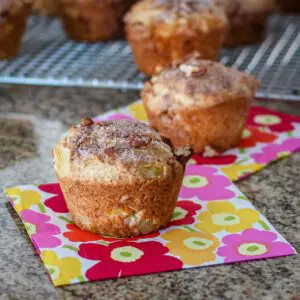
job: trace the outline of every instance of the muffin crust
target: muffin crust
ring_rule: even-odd
[[[106,121],[95,124],[91,119],[84,119],[79,127],[72,127],[67,137],[58,144],[54,149],[55,169],[69,209],[75,223],[81,228],[108,236],[125,237],[149,233],[167,224],[171,217],[176,203],[184,172],[185,164],[190,155],[190,151],[176,155],[173,148],[155,131],[144,123],[136,121]]]
[[[60,0],[60,7],[59,11],[61,15],[65,31],[71,39],[79,41],[86,41],[91,42],[112,40],[123,36],[124,30],[123,21],[123,17],[134,1],[135,0],[104,0],[100,1],[96,0]]]
[[[235,47],[250,44],[255,44],[261,42],[265,38],[267,26],[267,21],[268,17],[274,8],[274,0],[214,0],[216,5],[222,9],[223,9],[228,19],[228,29],[225,37],[224,46],[227,47]]]
[[[161,134],[169,138],[176,147],[180,147],[186,145],[190,146],[196,153],[203,153],[205,149],[209,148],[220,152],[230,148],[237,144],[240,140],[247,114],[253,97],[258,86],[258,81],[252,77],[246,74],[233,69],[229,69],[218,63],[194,58],[187,61],[179,65],[163,71],[146,84],[142,93],[145,108],[152,126],[160,131]]]
[[[30,2],[23,0],[1,0],[0,3],[0,59],[6,59],[14,57],[18,54],[20,48],[21,42],[26,26],[27,17],[29,13],[30,7]]]
[[[158,70],[164,67],[180,61],[196,53],[204,58],[215,60],[218,58],[219,52],[223,41],[227,23],[224,15],[221,10],[215,7],[212,1],[208,0],[142,0],[133,6],[125,18],[127,38],[132,48],[132,51],[139,70],[149,75],[153,74]]]

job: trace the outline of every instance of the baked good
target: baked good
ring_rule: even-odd
[[[239,143],[250,105],[258,85],[258,80],[247,74],[224,66],[216,62],[194,58],[182,63],[177,66],[164,70],[146,83],[142,93],[145,109],[151,124],[155,128],[164,136],[170,139],[175,147],[186,145],[190,146],[196,153],[203,153],[207,156],[212,156],[230,148]]]
[[[120,237],[127,237],[145,234],[152,232],[167,224],[170,220],[175,207],[185,168],[185,164],[190,156],[190,152],[184,148],[175,150],[170,145],[160,134],[141,121],[125,120],[104,121],[96,124],[90,118],[82,119],[81,125],[77,127],[73,126],[66,137],[54,147],[55,170],[69,209],[74,221],[80,228],[107,236]]]
[[[210,0],[142,0],[134,5],[125,17],[126,31],[127,38],[131,46],[134,58],[139,70],[149,75],[153,74],[158,70],[164,67],[180,61],[196,53],[205,59],[217,60],[223,41],[227,22],[225,16],[220,9],[217,9]]]
[[[19,51],[22,38],[26,27],[26,23],[27,17],[30,11],[29,2],[22,0],[0,0],[0,59],[7,59],[13,57],[17,55]]]
[[[42,15],[55,15],[58,13],[59,5],[57,0],[33,0],[33,11],[34,11]]]
[[[216,5],[222,9],[223,9],[228,19],[228,28],[225,39],[224,44],[225,47],[235,47],[250,44],[255,44],[261,42],[265,38],[267,26],[268,17],[274,8],[274,0],[214,0]]]
[[[295,13],[300,12],[300,1],[298,0],[276,0],[277,5],[279,9],[280,10],[284,12],[293,13]]]
[[[123,16],[132,4],[134,0],[59,0],[60,4],[60,9],[59,9],[62,19],[65,31],[71,39],[79,41],[88,41],[90,42],[111,40],[123,36],[124,29],[123,22]]]

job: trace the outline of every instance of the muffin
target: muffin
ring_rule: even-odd
[[[214,0],[216,5],[222,9],[223,9],[228,19],[228,28],[225,39],[224,44],[225,47],[235,47],[250,44],[255,44],[260,42],[264,40],[266,34],[267,24],[268,17],[274,7],[274,0]]]
[[[88,41],[90,42],[111,40],[123,36],[124,29],[123,20],[124,15],[131,5],[134,0],[101,0],[103,1],[95,0],[59,0],[60,4],[60,9],[59,9],[62,19],[65,31],[71,39],[79,41]]]
[[[124,120],[107,121],[96,123],[87,118],[82,120],[81,125],[77,127],[73,126],[69,131],[67,136],[55,146],[54,151],[55,170],[68,207],[74,221],[78,227],[99,234],[121,238],[145,234],[152,232],[167,224],[170,220],[175,206],[183,178],[186,163],[190,156],[190,151],[184,148],[175,150],[167,140],[161,137],[159,133],[140,121]]]
[[[6,59],[14,57],[17,55],[20,49],[21,42],[26,26],[27,17],[29,13],[30,9],[29,2],[24,0],[0,0],[0,59]]]
[[[298,0],[276,0],[279,10],[284,11],[282,12],[295,13],[300,12],[300,1]]]
[[[58,11],[59,6],[57,0],[33,0],[33,11],[37,12],[42,15],[55,15]]]
[[[256,79],[245,73],[225,67],[219,63],[193,58],[175,67],[164,70],[146,83],[142,93],[145,109],[151,124],[155,128],[164,136],[170,139],[175,147],[186,145],[190,146],[196,153],[201,153],[205,156],[213,156],[238,144],[241,138],[249,108],[259,84]]]
[[[216,8],[211,0],[142,0],[133,6],[125,18],[127,40],[131,45],[134,58],[139,70],[148,75],[151,75],[166,66],[179,62],[188,57],[196,53],[205,59],[217,60],[223,41],[227,24],[225,16],[221,9]]]

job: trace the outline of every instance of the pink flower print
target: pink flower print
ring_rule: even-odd
[[[108,116],[102,116],[93,118],[93,121],[97,123],[98,122],[104,121],[107,120],[125,120],[123,119],[129,120],[133,120],[135,119],[123,113],[114,113]]]
[[[269,163],[269,162],[289,155],[294,152],[298,149],[300,148],[300,138],[291,138],[286,140],[281,144],[272,144],[268,145],[263,148],[261,153],[257,153],[250,156],[255,160],[256,163],[264,164]]]
[[[249,115],[247,122],[248,125],[260,126],[261,127],[266,127],[273,131],[278,132],[285,132],[292,131],[294,128],[292,122],[296,122],[300,123],[300,117],[297,117],[286,114],[261,107],[253,107],[250,112]]]
[[[54,196],[50,197],[46,200],[44,204],[55,212],[60,213],[68,213],[69,211],[66,204],[62,191],[59,184],[57,183],[53,183],[55,184],[44,184],[39,186],[39,189],[47,193],[51,194],[55,194]]]
[[[248,229],[239,234],[233,234],[225,236],[222,240],[223,245],[218,249],[217,254],[225,258],[224,262],[228,263],[231,262],[249,260],[266,258],[279,256],[290,255],[295,253],[292,247],[288,243],[284,242],[276,241],[277,237],[276,233],[269,231],[263,231],[255,229]]]
[[[217,169],[215,168],[205,166],[193,165],[187,166],[185,175],[180,193],[180,197],[185,198],[189,198],[196,197],[200,200],[208,201],[213,200],[221,200],[233,198],[236,193],[226,188],[231,186],[231,182],[226,176],[222,175],[216,175]]]
[[[32,210],[25,210],[20,213],[23,219],[28,233],[34,243],[38,249],[41,248],[53,248],[59,246],[61,243],[60,239],[59,239],[53,235],[59,235],[60,231],[59,227],[53,224],[47,223],[51,218],[49,216],[36,212]]]

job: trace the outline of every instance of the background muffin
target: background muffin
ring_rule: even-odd
[[[142,0],[133,6],[125,18],[127,38],[132,48],[133,54],[139,70],[151,76],[157,69],[177,62],[192,54],[197,53],[204,58],[215,60],[218,58],[220,49],[223,42],[226,25],[226,20],[224,14],[214,6],[210,0]]]
[[[133,2],[133,0],[60,0],[60,10],[65,30],[71,39],[82,41],[102,41],[114,39],[122,36],[124,31],[123,24],[123,16],[129,8]]]
[[[260,42],[264,39],[266,32],[267,24],[267,20],[269,15],[274,8],[274,0],[214,0],[216,5],[223,9],[227,16],[229,24],[224,43],[225,47],[234,47],[247,44],[254,44]]]
[[[259,82],[256,79],[246,74],[233,69],[227,68],[218,63],[206,60],[192,59],[178,66],[165,70],[147,82],[142,93],[145,108],[152,126],[157,129],[163,135],[169,138],[176,147],[188,145],[197,153],[201,153],[205,151],[207,155],[226,150],[236,145],[240,140],[249,108]]]
[[[0,59],[5,59],[13,57],[17,55],[19,51],[21,42],[26,26],[26,22],[30,9],[29,1],[15,0],[0,0]]]
[[[300,1],[298,0],[276,0],[277,4],[279,9],[284,12],[288,12],[293,13],[300,12]]]
[[[57,0],[33,0],[33,10],[43,15],[53,15],[57,14],[59,6],[59,1]]]
[[[83,229],[104,235],[118,237],[127,237],[149,233],[167,224],[170,220],[175,206],[182,181],[186,162],[190,155],[190,151],[175,154],[174,150],[159,134],[144,123],[137,121],[124,120],[103,122],[96,124],[90,119],[84,119],[79,127],[71,127],[67,137],[54,148],[55,169],[69,209],[75,223]]]

